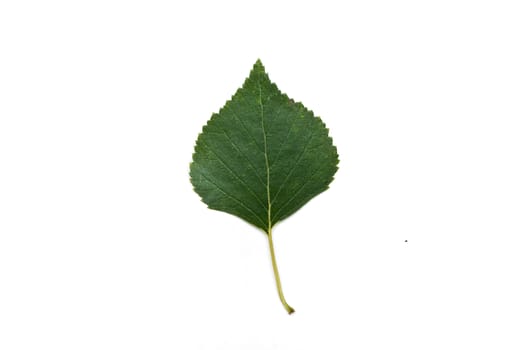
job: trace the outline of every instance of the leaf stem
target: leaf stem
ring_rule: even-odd
[[[289,314],[291,314],[295,312],[295,311],[292,307],[288,305],[285,299],[282,289],[280,278],[276,261],[273,242],[272,237],[272,230],[273,229],[269,228],[268,233],[268,238],[270,250],[273,269],[279,297],[284,307],[288,313]]]

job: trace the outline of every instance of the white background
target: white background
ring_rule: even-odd
[[[2,1],[0,5],[0,349],[293,349],[527,349],[527,13],[524,1],[455,1],[357,1],[353,2],[223,1]],[[187,175],[194,142],[203,125],[241,85],[257,58],[261,58],[272,80],[291,97],[302,102],[326,121],[340,153],[340,169],[331,188],[275,228],[275,245],[286,298],[298,312],[288,317],[277,298],[265,235],[235,217],[207,209],[191,188]]]

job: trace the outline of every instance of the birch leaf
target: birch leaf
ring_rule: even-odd
[[[337,150],[328,134],[328,130],[322,121],[300,103],[294,101],[284,94],[270,80],[262,64],[258,59],[243,85],[218,113],[213,114],[197,139],[190,169],[191,182],[195,190],[210,209],[218,210],[232,214],[263,230],[267,234],[270,247],[272,263],[280,299],[289,314],[295,311],[285,302],[277,269],[272,238],[272,226],[293,214],[314,197],[327,189],[337,169],[338,159]]]

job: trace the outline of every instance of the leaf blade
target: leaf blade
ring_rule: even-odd
[[[267,232],[275,224],[291,215],[313,198],[327,189],[337,169],[338,155],[326,128],[322,121],[301,104],[290,99],[271,82],[261,63],[258,59],[243,85],[224,106],[210,119],[197,140],[190,171],[190,176],[194,189],[211,209],[223,211],[237,216]],[[199,178],[204,172],[207,177],[206,182],[219,184],[223,189],[225,197],[221,202]]]

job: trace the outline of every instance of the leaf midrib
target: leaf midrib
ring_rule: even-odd
[[[261,82],[258,78],[257,83],[259,91],[259,98],[258,100],[260,108],[261,123],[264,145],[264,152],[266,175],[266,182],[267,200],[268,204],[267,209],[267,233],[269,234],[271,227],[271,207],[270,184],[270,172],[268,156],[267,142],[267,138],[264,121],[264,107],[262,101],[262,93]]]

